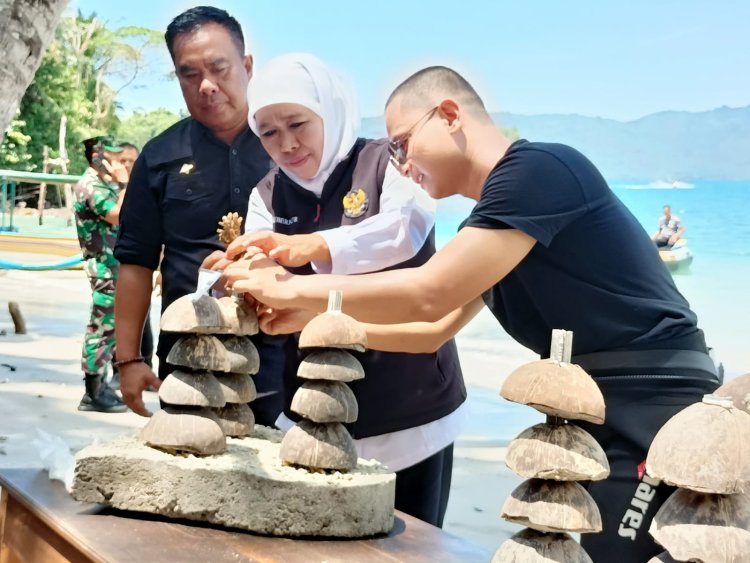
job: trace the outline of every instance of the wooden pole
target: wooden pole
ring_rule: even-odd
[[[66,145],[66,130],[67,118],[65,114],[61,116],[59,131],[59,156],[60,166],[63,174],[68,174],[68,164],[69,160]],[[69,183],[63,186],[65,206],[68,212],[67,221],[67,225],[70,226],[73,220],[73,206],[72,187]]]
[[[46,183],[42,182],[39,187],[38,214],[38,221],[39,225],[43,225],[43,214],[45,205],[46,195]],[[46,144],[43,149],[43,173],[47,174],[49,163],[49,150]]]

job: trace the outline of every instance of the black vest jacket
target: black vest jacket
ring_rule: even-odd
[[[356,355],[364,367],[366,378],[350,384],[359,404],[359,418],[347,427],[354,438],[363,438],[411,428],[439,419],[454,411],[467,397],[455,344],[452,338],[435,353],[429,354],[390,353],[371,351]],[[298,185],[280,170],[272,170],[258,185],[259,194],[274,218],[274,231],[285,234],[305,234],[357,223],[379,212],[379,201],[389,157],[385,141],[369,141],[359,139],[346,159],[337,166],[325,184],[320,198]],[[284,378],[285,414],[294,421],[300,418],[288,409],[293,395],[302,382],[296,376],[297,366],[306,353],[297,351],[297,338],[290,337],[287,365]],[[433,232],[418,253],[412,258],[392,268],[416,267],[425,263],[435,252]],[[349,191],[364,191],[366,204],[346,213],[343,201]],[[313,274],[310,265],[292,270],[299,274]]]

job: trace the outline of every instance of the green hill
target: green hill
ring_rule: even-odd
[[[492,113],[493,118],[499,126],[517,128],[522,138],[531,140],[565,143],[577,148],[591,159],[609,180],[641,180],[688,181],[701,179],[724,180],[750,180],[750,106],[739,108],[724,107],[704,112],[664,111],[627,122],[576,115],[522,115],[507,113]],[[363,133],[370,137],[380,137],[386,135],[382,117],[363,119]]]

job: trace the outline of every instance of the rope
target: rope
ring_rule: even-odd
[[[60,270],[74,268],[80,266],[82,261],[82,254],[77,254],[77,255],[63,259],[57,262],[49,264],[27,264],[0,259],[0,269],[19,270],[29,270],[33,271],[50,270]]]

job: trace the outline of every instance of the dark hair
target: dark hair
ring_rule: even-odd
[[[140,152],[139,148],[135,145],[129,142],[122,142],[117,145],[121,148],[126,149],[133,149],[137,152]]]
[[[175,17],[168,26],[165,35],[166,45],[174,62],[174,53],[173,48],[176,37],[182,34],[195,32],[204,25],[212,23],[222,26],[229,34],[237,46],[241,55],[245,56],[245,46],[243,32],[237,20],[225,11],[211,6],[199,6],[189,9]]]
[[[102,149],[102,145],[100,137],[93,137],[82,141],[84,148],[84,154],[87,161],[90,165],[92,163],[92,159],[95,153],[96,152],[100,152]]]
[[[480,97],[472,86],[457,72],[447,67],[441,66],[432,66],[423,69],[413,74],[396,87],[387,100],[386,107],[396,98],[402,96],[404,105],[408,107],[418,107],[426,109],[430,105],[439,102],[441,98],[450,97],[467,106],[479,117],[489,116]]]

